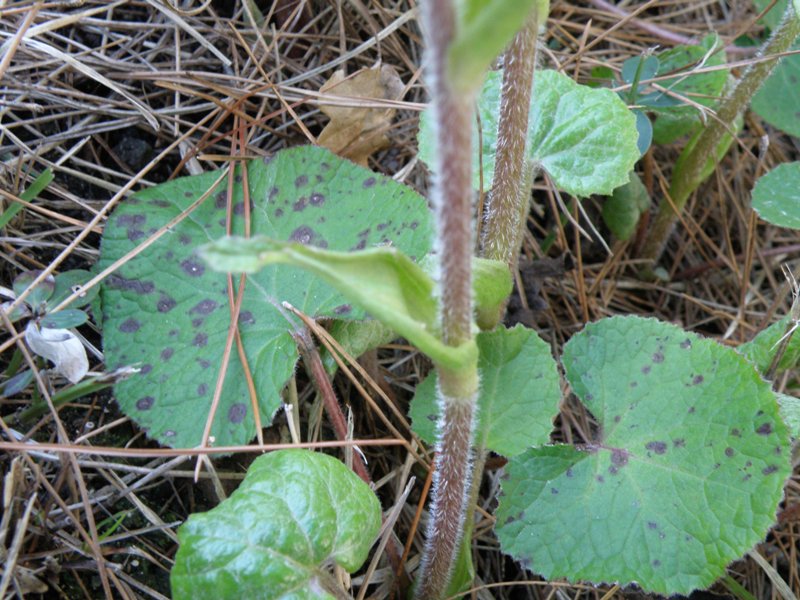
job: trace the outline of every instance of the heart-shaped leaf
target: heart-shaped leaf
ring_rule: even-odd
[[[551,70],[536,71],[531,107],[528,136],[528,159],[541,166],[562,190],[580,197],[596,194],[609,194],[617,187],[627,182],[629,173],[640,155],[637,145],[638,135],[635,117],[618,96],[608,89],[595,89],[577,84],[567,76]],[[481,155],[475,150],[473,164],[473,186],[479,190],[482,181],[484,190],[490,190],[494,171],[494,154],[496,146],[502,72],[496,71],[488,73],[478,101],[478,109],[481,119]],[[433,127],[426,112],[420,118],[420,158],[430,166],[434,164]]]
[[[220,369],[230,321],[227,275],[210,270],[196,253],[196,247],[226,235],[227,184],[222,183],[203,204],[146,250],[122,266],[105,281],[102,289],[104,346],[108,368],[137,364],[142,372],[115,385],[116,398],[123,410],[160,442],[181,448],[199,445]],[[252,234],[345,252],[389,244],[413,257],[422,257],[430,249],[431,227],[426,201],[409,188],[318,148],[304,147],[281,151],[267,162],[253,161],[247,165]],[[257,392],[262,422],[267,423],[280,405],[280,391],[292,374],[298,353],[289,332],[292,318],[279,305],[286,300],[308,315],[341,318],[362,318],[364,313],[314,275],[284,265],[273,265],[248,278],[239,317],[239,331]],[[211,173],[176,180],[137,194],[115,211],[105,229],[99,268],[105,268],[177,216],[210,189],[219,174]],[[255,435],[253,412],[243,367],[233,348],[212,432],[217,445],[244,444]],[[242,234],[245,209],[241,172],[236,177],[232,201],[233,233]]]
[[[800,162],[780,164],[774,169],[758,179],[752,193],[752,201],[753,207],[762,219],[778,226],[796,229],[800,229]]]
[[[476,441],[479,446],[506,456],[514,456],[532,445],[547,444],[561,397],[558,372],[549,346],[532,330],[519,325],[509,330],[500,327],[493,331],[480,333],[477,337],[481,383],[478,402]],[[427,442],[435,441],[439,409],[436,397],[436,376],[435,371],[418,386],[410,410],[414,431]]]
[[[663,322],[635,317],[616,317],[590,324],[566,344],[562,360],[573,391],[597,419],[599,430],[595,439],[584,447],[554,446],[531,450],[510,460],[497,513],[497,533],[504,550],[545,577],[598,582],[637,583],[646,591],[669,595],[707,587],[723,574],[726,566],[763,538],[774,520],[786,476],[791,472],[788,433],[770,387],[737,352]]]
[[[57,312],[49,314],[42,318],[41,322],[41,326],[46,328],[55,329],[59,328],[66,329],[78,327],[83,324],[88,320],[88,315],[81,310],[75,309],[66,309]]]
[[[172,593],[175,600],[237,600],[243,598],[268,598],[278,600],[305,598],[335,599],[325,586],[331,579],[325,569],[334,562],[350,572],[359,568],[365,560],[381,526],[381,509],[377,498],[367,485],[339,461],[324,454],[302,450],[284,450],[261,456],[254,461],[240,487],[225,501],[209,512],[191,515],[178,532],[180,545],[171,574]]]

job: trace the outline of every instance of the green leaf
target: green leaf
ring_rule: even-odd
[[[653,133],[653,126],[647,114],[640,110],[634,110],[633,113],[636,119],[637,139],[637,146],[639,153],[643,156],[647,151],[652,143]]]
[[[547,443],[561,397],[558,372],[549,347],[534,331],[519,325],[509,330],[501,327],[493,331],[480,333],[477,337],[481,383],[479,394],[476,433],[476,445],[506,456],[513,456],[533,445]],[[427,442],[435,441],[439,410],[436,398],[436,375],[434,371],[418,386],[410,410],[414,431]]]
[[[88,318],[87,314],[81,310],[75,309],[65,309],[54,313],[47,314],[41,321],[41,326],[46,328],[55,329],[68,329],[78,327],[87,322]]]
[[[157,441],[174,447],[194,447],[200,442],[220,367],[230,321],[226,274],[211,271],[196,254],[196,247],[225,235],[226,225],[227,183],[223,181],[206,201],[155,243],[107,278],[102,288],[104,347],[108,368],[139,364],[142,372],[114,386],[119,406]],[[403,185],[344,160],[321,148],[303,147],[281,151],[267,162],[248,162],[248,175],[252,233],[343,251],[354,250],[388,244],[416,258],[427,254],[432,238],[429,212],[425,199]],[[284,300],[313,317],[361,319],[365,314],[317,277],[290,267],[271,265],[247,280],[239,320],[239,331],[258,395],[262,423],[268,423],[281,403],[280,391],[293,373],[298,351],[289,333],[292,324],[279,305]],[[219,174],[212,173],[177,180],[143,191],[122,203],[106,225],[98,268],[104,268],[143,242],[145,237],[172,220],[209,190]],[[244,444],[255,435],[255,423],[242,363],[234,347],[211,433],[217,445]],[[232,201],[233,233],[243,233],[243,186],[240,173],[235,182]]]
[[[38,308],[45,303],[52,295],[55,288],[55,281],[52,275],[49,275],[39,283],[36,286],[29,294],[24,301],[33,308]],[[15,296],[19,297],[22,293],[28,289],[35,280],[42,272],[41,270],[34,270],[21,273],[14,279],[12,286]]]
[[[94,274],[89,271],[83,270],[69,270],[61,273],[55,276],[55,286],[52,297],[48,301],[49,306],[54,307],[59,304],[73,293],[77,286],[82,286],[92,278]],[[93,302],[95,298],[99,293],[99,286],[95,286],[84,292],[69,305],[71,308],[79,308],[87,305]]]
[[[548,578],[639,584],[647,592],[670,595],[706,588],[725,573],[725,567],[762,540],[775,519],[777,505],[782,499],[784,481],[791,471],[789,437],[770,387],[743,358],[733,350],[666,323],[635,317],[616,317],[590,324],[564,346],[563,362],[571,388],[597,420],[599,429],[593,441],[581,447],[559,445],[531,450],[509,461],[497,516],[496,532],[505,551]]]
[[[675,73],[674,77],[659,82],[660,86],[703,106],[714,107],[723,93],[728,77],[728,70],[722,69],[692,74],[694,70],[700,68],[718,67],[725,64],[725,52],[709,53],[719,45],[719,38],[715,33],[705,37],[700,45],[683,45],[677,46],[658,55],[661,62],[658,75],[663,76]],[[656,116],[654,124],[654,140],[659,144],[668,144],[700,127],[702,123],[698,109],[686,104],[671,106],[653,106]]]
[[[299,267],[312,273],[336,289],[348,299],[405,337],[436,362],[454,368],[462,366],[466,357],[475,352],[470,343],[454,348],[441,341],[436,327],[437,309],[433,279],[406,256],[392,248],[376,248],[353,253],[328,251],[293,243],[285,243],[264,237],[246,238],[225,237],[201,248],[201,255],[213,269],[220,271],[255,273],[266,265],[283,264]]]
[[[758,333],[751,341],[741,345],[736,350],[755,366],[756,370],[763,374],[767,371],[772,361],[781,338],[786,334],[791,318],[787,316]],[[792,368],[800,362],[800,333],[796,332],[792,336],[778,365],[778,371],[784,371]]]
[[[593,194],[611,194],[614,189],[628,181],[628,175],[640,155],[637,146],[638,135],[635,116],[614,93],[606,89],[595,89],[577,84],[568,77],[554,71],[536,71],[528,134],[528,158],[542,167],[562,190],[581,197]],[[478,107],[481,124],[481,155],[476,148],[473,161],[473,186],[479,190],[483,174],[483,191],[491,189],[494,167],[502,73],[496,70],[488,74],[479,98]],[[434,137],[429,115],[423,113],[420,122],[419,142],[421,159],[429,165],[433,165]]]
[[[449,63],[451,80],[454,86],[464,91],[475,89],[489,66],[511,41],[513,37],[525,22],[532,10],[539,10],[541,24],[547,17],[549,1],[533,0],[461,0],[456,34],[449,47]]]
[[[800,161],[791,163],[783,163],[768,173],[759,178],[754,187],[752,194],[752,204],[760,218],[773,224],[794,229],[800,229]]]
[[[231,600],[243,598],[284,600],[306,598],[334,599],[323,587],[327,566],[334,562],[350,572],[357,570],[364,562],[381,526],[381,510],[378,500],[369,487],[339,461],[329,456],[305,450],[283,450],[258,457],[253,463],[240,487],[226,500],[209,512],[191,515],[178,532],[180,545],[171,574],[172,593],[175,600]]]
[[[642,214],[650,208],[651,200],[646,188],[637,174],[632,172],[630,182],[614,190],[613,194],[604,201],[602,211],[603,220],[617,239],[622,240],[627,240],[633,235]]]
[[[380,321],[373,319],[368,319],[361,321],[334,320],[327,328],[332,337],[353,357],[357,358],[369,350],[388,343],[398,337],[397,333]],[[327,372],[331,374],[335,373],[338,368],[336,361],[326,348],[320,347],[320,356]]]
[[[796,438],[800,437],[800,399],[786,394],[776,393],[779,404],[781,414],[783,419],[788,426],[791,433],[792,437]]]
[[[31,185],[20,194],[20,198],[25,201],[30,202],[35,198],[55,179],[51,169],[47,168],[35,178]],[[12,202],[0,216],[0,229],[4,228],[23,207],[19,202]]]
[[[579,197],[585,197],[594,194],[610,194],[617,187],[627,182],[629,174],[639,157],[635,116],[611,90],[589,88],[578,84],[568,77],[555,71],[545,70],[536,73],[529,132],[530,148],[529,158],[535,163],[540,164],[562,190]]]
[[[624,61],[621,71],[621,76],[624,82],[630,84],[643,80],[647,80],[653,78],[659,70],[659,59],[654,56],[635,56]]]

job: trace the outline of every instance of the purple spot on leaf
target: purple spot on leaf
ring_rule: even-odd
[[[762,474],[764,475],[768,475],[774,473],[778,471],[778,467],[775,465],[770,465],[762,470]]]
[[[373,187],[376,183],[376,181],[377,181],[375,177],[368,177],[362,184],[364,188],[369,188]]]
[[[192,242],[192,238],[188,235],[184,234],[180,234],[178,239],[180,244],[186,246],[186,245],[190,245]]]
[[[320,206],[324,203],[326,199],[324,195],[319,193],[313,193],[310,197],[310,203],[315,206]]]
[[[641,372],[646,375],[650,373],[651,369],[651,367],[650,365],[646,365],[641,368]]]
[[[119,330],[124,333],[132,333],[137,331],[141,328],[141,323],[137,320],[133,318],[129,318],[122,323],[119,327]]]
[[[650,450],[660,455],[665,453],[667,449],[666,443],[659,441],[653,441],[646,444],[646,449]]]
[[[628,452],[623,449],[616,448],[612,450],[611,458],[612,464],[618,467],[623,467],[627,465],[629,456]]]
[[[211,299],[205,299],[197,303],[193,308],[189,310],[189,314],[207,315],[214,311],[217,308],[218,304],[217,302]]]
[[[215,196],[215,207],[218,209],[224,209],[227,205],[227,191],[219,191]]]
[[[647,525],[649,529],[653,530],[657,529],[658,526],[656,522],[648,521]]]
[[[334,313],[338,315],[340,315],[349,314],[352,310],[352,306],[349,304],[344,304],[338,306],[334,308]]]
[[[686,338],[688,339],[686,339],[680,343],[680,348],[685,349],[686,349],[690,348],[692,344],[690,339]]]
[[[150,409],[153,405],[155,400],[153,396],[145,396],[136,401],[136,408],[141,411],[145,411]]]
[[[206,347],[208,340],[208,336],[204,333],[199,333],[193,338],[192,345],[196,347]]]
[[[300,175],[300,176],[296,178],[294,183],[295,187],[299,188],[304,186],[307,185],[308,181],[308,177],[305,175]]]
[[[210,366],[210,362],[207,360],[200,358],[196,358],[195,360],[202,369],[206,369]]]
[[[701,384],[704,380],[704,376],[700,375],[697,375],[693,377],[692,381],[692,385],[697,385]]]
[[[238,320],[239,324],[245,324],[250,325],[255,324],[255,320],[251,311],[241,311]]]
[[[128,279],[116,274],[111,274],[106,281],[108,286],[115,289],[119,289],[132,292],[140,295],[152,293],[154,291],[155,287],[153,283],[149,281],[144,281],[133,279]]]
[[[204,274],[205,268],[202,264],[192,259],[186,259],[181,263],[181,267],[184,272],[188,275],[192,277],[199,277]]]
[[[685,447],[686,441],[685,443],[685,439],[681,438],[680,438],[673,440],[673,446],[676,448],[680,448]]]
[[[734,454],[735,453],[733,448],[731,447],[726,447],[725,451],[724,451],[726,456],[728,457],[732,457]]]
[[[149,373],[153,370],[153,366],[150,364],[144,364],[140,369],[140,373],[145,375]]]
[[[652,361],[655,363],[662,363],[664,360],[664,355],[662,352],[658,351],[652,355]]]
[[[247,413],[247,406],[243,403],[234,403],[230,408],[228,412],[228,418],[230,422],[236,424],[241,423],[244,419]]]
[[[206,383],[201,383],[197,388],[197,395],[199,396],[203,396],[207,393],[208,389],[208,387]]]
[[[164,361],[166,361],[170,359],[174,353],[174,349],[171,347],[166,347],[160,354],[160,358]]]
[[[159,313],[164,313],[168,312],[175,308],[177,303],[173,298],[168,295],[162,293],[156,306]]]
[[[763,424],[757,428],[756,433],[760,435],[768,435],[772,433],[772,427],[771,423],[768,422]]]
[[[304,197],[300,197],[296,202],[292,204],[292,208],[294,212],[300,212],[304,210],[307,204],[307,199]]]

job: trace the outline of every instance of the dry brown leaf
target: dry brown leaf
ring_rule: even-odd
[[[339,155],[366,167],[369,156],[389,145],[386,132],[395,113],[395,109],[373,108],[364,108],[356,106],[320,105],[320,108],[331,120],[321,133],[317,143]],[[363,69],[346,79],[343,71],[336,71],[320,90],[323,94],[327,92],[341,98],[350,98],[367,102],[371,99],[387,99],[396,100],[401,97],[404,86],[395,69],[388,65]]]

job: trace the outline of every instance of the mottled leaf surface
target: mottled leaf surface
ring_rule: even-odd
[[[102,289],[104,346],[108,368],[138,364],[142,372],[114,386],[117,399],[122,409],[159,442],[179,448],[199,445],[222,360],[230,319],[226,274],[212,271],[195,252],[198,247],[225,235],[227,194],[224,181],[203,204],[161,239],[107,278]],[[267,162],[253,161],[248,166],[252,232],[315,247],[346,251],[390,244],[416,258],[430,250],[431,228],[425,200],[407,187],[337,157],[320,148],[304,147],[282,151]],[[286,316],[279,311],[280,302],[287,301],[309,315],[357,319],[364,314],[317,277],[289,266],[273,265],[248,278],[238,325],[258,395],[262,421],[268,423],[280,403],[280,391],[292,373],[297,356]],[[121,257],[203,195],[217,178],[216,172],[174,181],[136,194],[116,211],[105,228],[100,269]],[[242,364],[234,347],[212,431],[216,445],[244,444],[255,435],[254,420]],[[244,205],[241,175],[237,175],[233,198],[233,233],[243,233]]]
[[[646,591],[669,595],[707,587],[724,573],[725,566],[763,539],[774,520],[785,480],[790,472],[790,449],[787,428],[780,418],[774,394],[758,374],[737,352],[663,322],[635,317],[616,317],[590,324],[566,344],[562,360],[573,391],[596,418],[600,429],[592,442],[581,447],[553,446],[531,450],[510,460],[497,513],[497,533],[504,550],[544,577],[597,582],[637,583]]]
[[[476,441],[484,447],[505,456],[513,456],[534,445],[548,442],[561,397],[558,372],[549,346],[532,330],[519,325],[509,330],[500,327],[493,331],[480,333],[477,337],[481,383],[478,402]],[[410,410],[414,431],[427,442],[436,440],[436,424],[439,412],[436,396],[436,376],[435,371],[418,386]]]
[[[566,76],[551,70],[536,71],[531,107],[528,137],[528,159],[542,167],[561,190],[582,197],[594,194],[609,194],[617,187],[627,182],[629,174],[638,157],[636,118],[617,95],[608,90],[579,85]],[[484,191],[490,189],[493,176],[502,78],[502,72],[496,71],[488,74],[478,102],[481,125],[481,156],[476,149],[473,161],[473,185],[480,190],[481,176]],[[420,134],[420,156],[429,167],[433,165],[434,139],[430,116],[426,113],[421,117]],[[476,126],[474,140],[478,139]]]
[[[780,164],[774,169],[758,179],[752,193],[752,203],[753,207],[762,219],[778,226],[796,229],[800,229],[800,162]]]
[[[352,573],[363,564],[380,528],[381,510],[377,498],[367,485],[339,461],[324,454],[303,450],[284,450],[261,456],[254,461],[240,487],[226,500],[209,512],[193,514],[178,532],[180,545],[171,574],[172,594],[176,600],[233,600],[243,598],[279,600],[309,598],[334,599],[321,585],[325,568],[334,562]]]

